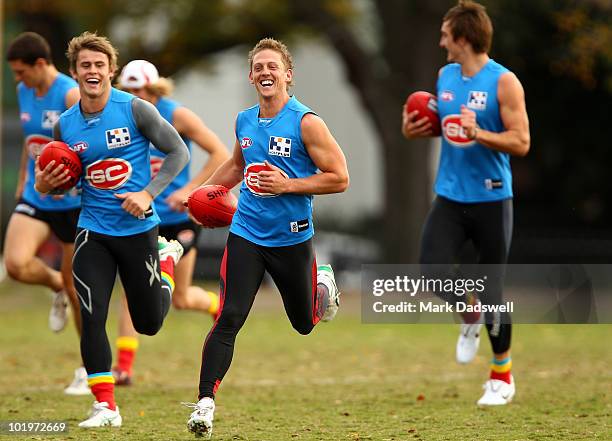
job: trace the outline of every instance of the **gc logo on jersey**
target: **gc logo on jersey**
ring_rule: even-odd
[[[270,138],[268,155],[271,155],[285,157],[291,157],[291,138],[276,137],[272,136]]]
[[[40,154],[42,150],[45,145],[53,140],[52,138],[42,135],[33,134],[35,135],[30,135],[25,139],[25,143],[27,151],[30,157],[34,159]]]
[[[132,172],[132,167],[129,162],[121,158],[109,158],[95,161],[86,168],[85,179],[94,187],[103,190],[113,190],[119,188],[127,182],[131,176]]]
[[[164,161],[164,159],[160,157],[151,156],[150,161],[151,179],[154,179],[157,175]]]
[[[43,110],[42,115],[42,127],[46,129],[50,129],[54,127],[53,126],[58,120],[61,112],[57,110]]]
[[[470,91],[468,100],[467,107],[474,110],[486,110],[487,92],[479,91]]]
[[[259,184],[259,172],[264,171],[264,170],[268,171],[271,169],[264,163],[253,163],[248,165],[245,169],[244,176],[244,181],[246,186],[254,195],[262,197],[273,197],[278,196],[278,194],[270,193],[265,192],[260,189]],[[282,172],[285,177],[288,177],[286,173]]]
[[[117,128],[105,131],[106,137],[106,141],[108,149],[118,148],[129,145],[131,141],[129,131],[127,127]]]
[[[474,140],[468,138],[464,128],[461,125],[460,115],[456,114],[452,115],[447,115],[442,121],[442,133],[445,139],[452,145],[458,147],[469,147],[475,144]]]

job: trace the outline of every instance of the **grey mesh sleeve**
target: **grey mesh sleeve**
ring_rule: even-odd
[[[157,149],[167,154],[167,155],[157,175],[144,189],[151,194],[154,198],[158,196],[182,170],[188,164],[190,157],[189,150],[174,127],[162,117],[154,106],[150,103],[141,99],[137,98],[132,101],[132,110],[135,121],[139,129],[153,144]]]

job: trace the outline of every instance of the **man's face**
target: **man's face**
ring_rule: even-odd
[[[281,54],[279,52],[269,49],[264,49],[259,52],[253,57],[253,61],[249,77],[250,82],[254,85],[259,95],[263,97],[271,97],[276,95],[285,93],[287,89],[287,84],[292,80],[292,71],[287,69],[284,65]]]
[[[450,24],[448,21],[444,21],[442,25],[441,30],[440,47],[447,50],[447,62],[459,62],[459,57],[462,52],[462,46],[459,42],[455,41],[450,28]]]
[[[13,73],[16,82],[23,82],[26,87],[30,88],[34,88],[43,81],[45,73],[44,66],[45,68],[46,62],[42,59],[38,59],[34,65],[30,65],[20,60],[16,60],[8,61],[10,67]]]
[[[100,97],[111,87],[111,81],[114,71],[111,71],[108,56],[101,52],[94,51],[87,49],[81,49],[78,54],[76,64],[76,71],[71,72],[74,78],[79,84],[81,95],[93,99]]]

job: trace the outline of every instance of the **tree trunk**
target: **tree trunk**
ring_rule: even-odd
[[[401,117],[402,107],[408,94],[417,90],[426,90],[434,92],[437,71],[442,60],[438,44],[441,18],[449,3],[442,0],[430,0],[426,2],[408,2],[404,0],[379,0],[375,2],[379,13],[382,44],[381,53],[375,54],[367,51],[346,24],[329,12],[325,2],[312,0],[306,7],[305,2],[295,2],[296,12],[300,19],[323,33],[334,47],[344,63],[348,79],[359,95],[363,105],[372,119],[382,145],[382,156],[384,160],[384,211],[381,223],[384,263],[416,263],[418,259],[421,229],[430,204],[431,184],[430,161],[431,153],[429,140],[406,141],[401,134]],[[398,38],[397,29],[405,29],[405,38]],[[418,39],[432,44],[411,44],[412,40]]]

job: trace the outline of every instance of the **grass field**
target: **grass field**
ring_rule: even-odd
[[[612,439],[612,408],[610,399],[612,390],[612,326],[515,326],[514,371],[518,389],[514,403],[504,408],[478,409],[475,404],[488,371],[489,345],[485,338],[476,361],[467,367],[454,364],[454,347],[458,328],[447,325],[361,325],[358,295],[345,295],[340,314],[334,322],[320,325],[308,338],[293,332],[274,292],[262,292],[246,325],[239,336],[233,364],[218,393],[214,435],[215,440],[474,440],[573,440]],[[172,311],[160,333],[154,337],[143,337],[136,361],[135,386],[117,389],[117,399],[125,424],[119,429],[102,429],[86,431],[77,427],[92,404],[92,397],[66,397],[61,388],[68,383],[79,359],[77,339],[72,327],[55,336],[46,326],[50,298],[41,289],[26,287],[5,281],[0,286],[0,420],[61,420],[69,422],[69,433],[52,436],[19,436],[14,439],[123,440],[192,440],[185,423],[190,411],[179,402],[195,400],[202,342],[212,322],[206,315]],[[111,314],[108,329],[112,342],[116,336],[116,306]]]

